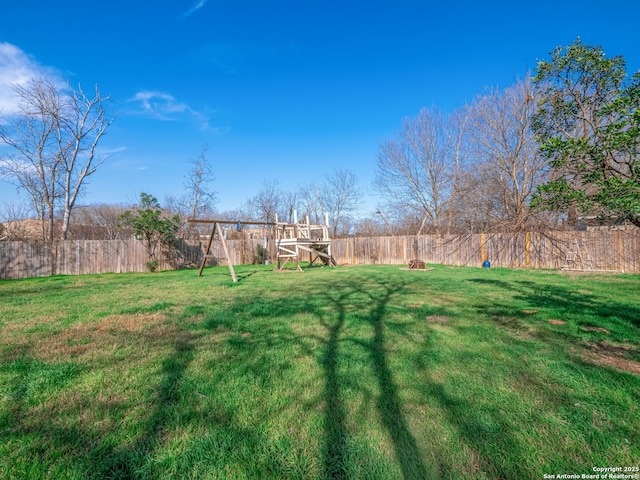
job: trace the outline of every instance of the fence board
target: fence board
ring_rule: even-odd
[[[595,270],[634,272],[640,272],[640,230],[595,230],[580,232],[539,232],[512,234],[486,234],[359,237],[340,238],[332,240],[332,253],[338,264],[406,264],[415,257],[431,264],[445,264],[457,266],[481,266],[483,259],[488,259],[492,265],[513,268],[561,268],[575,240],[588,252]],[[0,242],[0,279],[11,279],[64,274],[69,275],[136,272],[146,271],[147,255],[141,243],[134,239],[122,240],[72,240],[56,242],[51,250],[47,244],[23,242]],[[159,268],[165,270],[183,267],[194,267],[200,264],[205,246],[203,242],[183,243],[177,256],[161,259]],[[227,241],[231,259],[234,264],[252,263],[256,257],[258,245],[262,245],[262,238],[247,238]],[[209,265],[227,265],[220,242],[214,241],[211,253],[216,257],[208,261]],[[275,262],[275,243],[269,240],[266,258]]]

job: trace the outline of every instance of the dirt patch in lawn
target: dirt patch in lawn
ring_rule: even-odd
[[[35,341],[31,348],[31,354],[38,358],[45,360],[68,358],[84,354],[92,350],[100,349],[105,345],[117,345],[122,343],[147,341],[159,335],[164,336],[166,315],[161,312],[140,314],[111,315],[96,323],[77,323],[57,333]]]
[[[610,331],[606,329],[601,327],[589,326],[580,326],[580,329],[584,331],[602,332],[603,333],[610,334]]]
[[[166,319],[166,315],[162,312],[155,312],[151,313],[123,314],[106,316],[95,328],[97,331],[113,330],[117,331],[120,330],[130,332],[139,332],[147,328],[151,325],[162,323]]]
[[[449,318],[445,316],[435,315],[431,315],[426,317],[426,321],[433,323],[439,323],[441,324],[449,322]]]
[[[49,325],[57,321],[56,317],[52,315],[44,315],[46,316],[26,318],[19,321],[13,321],[5,323],[1,328],[2,333],[5,341],[7,340],[6,336],[9,335],[23,336],[25,333],[38,328],[43,325]]]
[[[581,358],[586,361],[599,365],[613,368],[638,375],[640,375],[640,362],[630,359],[629,356],[637,352],[638,347],[629,345],[615,345],[605,342],[596,342],[583,345],[583,349],[580,353]]]

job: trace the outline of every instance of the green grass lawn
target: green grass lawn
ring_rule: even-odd
[[[233,284],[225,267],[208,268],[200,279],[196,271],[43,278],[0,282],[0,478],[66,479],[149,478],[281,479],[286,478],[438,479],[461,478],[542,479],[544,475],[593,473],[593,467],[638,467],[640,452],[640,275],[572,275],[538,271],[442,267],[425,272],[402,271],[396,266],[321,268],[279,274],[261,266],[236,267],[240,282]]]

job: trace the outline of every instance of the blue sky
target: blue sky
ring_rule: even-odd
[[[640,10],[637,0],[608,1],[464,2],[435,3],[423,1],[261,1],[177,0],[167,1],[113,0],[109,2],[20,0],[3,0],[0,21],[0,108],[10,108],[10,84],[44,68],[90,90],[95,84],[112,97],[117,118],[100,146],[110,157],[90,179],[83,204],[134,202],[142,190],[162,199],[167,195],[180,195],[190,159],[197,157],[206,142],[215,173],[219,210],[234,210],[259,190],[264,180],[276,180],[288,191],[320,179],[335,168],[349,168],[356,173],[366,197],[363,209],[373,208],[377,200],[370,194],[379,144],[396,135],[405,117],[415,116],[421,108],[435,106],[447,112],[470,101],[488,86],[506,87],[530,70],[556,46],[571,44],[579,35],[586,44],[601,45],[609,55],[624,55],[630,73],[640,69],[640,41],[636,31]],[[0,204],[17,200],[15,187],[0,180]]]

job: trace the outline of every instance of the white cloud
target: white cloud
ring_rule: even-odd
[[[180,115],[186,113],[198,116],[200,115],[185,103],[177,101],[173,96],[167,93],[158,91],[143,91],[136,93],[134,97],[127,101],[136,104],[137,106],[133,113],[139,114],[161,120],[177,120]]]
[[[195,12],[203,7],[204,7],[208,0],[199,0],[193,7],[183,14],[182,14],[181,18],[185,18],[189,16]]]
[[[10,178],[14,176],[14,174],[21,174],[36,173],[37,171],[36,167],[30,163],[21,159],[11,158],[6,158],[4,159],[0,159],[0,179],[4,177]],[[14,173],[7,173],[12,172]]]
[[[42,66],[26,53],[16,46],[6,42],[0,44],[0,112],[9,113],[15,110],[17,101],[14,89],[15,85],[25,85],[29,80],[44,76],[48,76],[59,77],[54,71],[54,69]]]
[[[228,133],[230,127],[224,127],[212,126],[209,122],[209,116],[212,112],[207,110],[203,112],[198,111],[194,109],[186,103],[179,101],[172,95],[166,92],[149,90],[145,90],[137,93],[131,98],[126,101],[134,106],[129,110],[129,114],[142,116],[156,120],[182,122],[194,124],[202,131],[211,132],[216,135],[224,135]]]
[[[127,150],[127,147],[124,146],[108,148],[104,148],[99,146],[96,150],[96,154],[101,157],[105,158],[106,157],[110,157],[116,154],[123,152]]]
[[[135,104],[135,106],[129,113],[163,121],[175,121],[194,122],[198,124],[201,130],[212,131],[222,134],[226,133],[226,130],[219,127],[212,127],[209,123],[209,112],[202,113],[192,108],[188,104],[176,100],[174,96],[168,93],[159,91],[142,91],[137,93],[126,102]]]
[[[1,158],[0,159],[0,179],[2,179],[5,175],[4,173],[6,169],[10,166],[10,162],[8,160]]]

